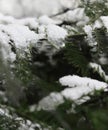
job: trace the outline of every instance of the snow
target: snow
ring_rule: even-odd
[[[38,105],[37,110],[42,110],[40,109],[47,110],[54,110],[56,107],[64,102],[63,96],[60,94],[56,92],[54,92],[52,93],[46,97],[39,101]]]
[[[5,61],[7,61],[7,59],[15,60],[15,56],[14,58],[13,55],[11,55],[12,52],[9,44],[7,44],[9,41],[9,37],[10,36],[6,35],[5,34],[1,29],[0,32],[0,48],[1,46],[0,54],[2,54],[4,62]],[[12,56],[12,57],[11,58],[11,56]]]
[[[67,35],[68,35],[68,31],[67,33],[66,29],[63,28],[56,25],[49,23],[51,24],[45,25],[40,25],[38,28],[38,33],[42,35],[43,35],[44,38],[47,39],[47,44],[49,44],[51,46],[56,47],[54,48],[59,49],[64,46],[64,41]]]
[[[63,21],[69,22],[72,23],[77,23],[78,26],[82,25],[81,26],[86,24],[89,20],[90,19],[86,16],[84,8],[77,8],[73,10],[70,10],[67,12],[57,17],[59,19]]]
[[[36,17],[30,17],[19,19],[15,19],[14,17],[6,15],[4,15],[0,13],[0,24],[6,24],[4,25],[9,24],[19,24],[27,26],[31,29],[35,29],[36,30],[38,26],[38,22]]]
[[[33,16],[47,15],[51,15],[56,14],[66,8],[76,8],[80,5],[80,1],[82,0],[49,0],[51,1],[47,0],[0,0],[0,12],[4,13],[5,14],[11,15],[15,17]]]
[[[75,75],[71,76],[73,75],[67,75],[69,76],[65,76],[59,79],[59,82],[62,84],[60,85],[67,86],[71,87],[69,88],[64,89],[61,93],[64,97],[73,101],[79,100],[80,101],[82,96],[88,95],[89,94],[93,94],[95,90],[106,90],[107,86],[107,83],[103,82],[93,79],[85,77],[80,77]]]
[[[108,64],[108,60],[106,56],[103,55],[102,54],[98,60],[101,65],[107,65]]]
[[[0,108],[0,115],[3,116],[10,117],[8,118],[12,119],[12,115],[10,115],[10,112],[6,106],[1,105]],[[12,108],[9,109],[12,110]]]
[[[79,26],[83,26],[83,30],[87,35],[86,39],[90,42],[88,43],[92,48],[92,52],[97,52],[97,43],[94,39],[92,33],[95,28],[100,28],[104,26],[108,29],[108,16],[102,16],[92,25],[87,25],[90,17],[86,16],[85,10],[81,4],[81,0],[51,0],[53,1],[45,0],[31,0],[22,0],[24,1],[18,0],[0,0],[0,12],[2,12],[5,14],[9,14],[12,16],[0,14],[0,51],[3,55],[3,59],[5,62],[10,61],[15,61],[16,57],[15,53],[11,51],[11,45],[16,47],[18,53],[25,51],[29,47],[33,46],[37,48],[39,52],[43,51],[48,55],[50,60],[52,64],[51,53],[53,53],[57,50],[65,46],[65,38],[69,35],[68,31],[73,29],[76,33],[80,34],[80,30]],[[95,91],[101,91],[99,90],[108,91],[108,85],[108,75],[104,71],[101,66],[95,63],[90,63],[89,66],[91,68],[101,76],[105,82],[103,82],[93,79],[86,77],[82,77],[75,75],[68,75],[60,78],[59,83],[63,86],[68,87],[63,89],[59,92],[52,92],[48,95],[42,99],[36,104],[32,105],[29,109],[31,113],[42,109],[45,110],[55,110],[57,107],[65,102],[65,99],[72,101],[72,106],[82,104],[90,99],[90,95],[94,95]],[[17,121],[21,120],[19,130],[34,130],[36,126],[41,129],[40,125],[29,120],[25,120],[18,116],[15,120]],[[7,110],[0,108],[0,114],[8,116],[13,118]],[[104,64],[108,63],[108,60],[104,57],[99,58],[99,62]],[[72,24],[72,27],[68,26],[66,30],[66,25],[59,25],[64,21]],[[54,15],[63,11],[67,8],[71,10],[59,15]],[[0,97],[4,98],[5,102],[8,100],[5,96],[5,93],[0,93]],[[93,4],[96,0],[90,0]],[[37,61],[36,64],[43,65]],[[19,54],[23,56],[23,53]],[[54,48],[55,50],[51,49]]]
[[[108,16],[101,16],[100,18],[95,21],[92,25],[85,25],[83,28],[84,32],[88,35],[87,36],[86,42],[87,40],[88,44],[91,48],[90,49],[91,54],[92,52],[92,57],[94,61],[99,63],[101,65],[107,65],[108,63],[107,55],[104,51],[98,50],[101,49],[99,46],[95,37],[95,35],[93,35],[93,32],[96,32],[95,29],[99,29],[103,27],[104,27],[107,29],[105,30],[107,34],[108,30]],[[97,61],[94,60],[95,58],[96,54],[98,57],[98,59],[96,59]]]
[[[38,32],[39,34],[43,34],[46,38],[46,40],[47,38],[49,42],[53,44],[54,43],[56,47],[58,44],[58,47],[63,45],[62,44],[62,43],[64,39],[65,39],[68,34],[66,30],[66,29],[63,28],[53,24],[50,24],[46,25],[40,25],[38,28]]]
[[[108,75],[106,75],[104,71],[100,65],[98,64],[94,63],[90,62],[92,63],[89,63],[90,68],[92,68],[95,72],[99,73],[99,75],[106,81],[104,82],[108,82]]]
[[[100,18],[102,21],[104,25],[107,29],[108,31],[108,16],[101,16]]]
[[[84,29],[85,33],[89,36],[87,37],[93,38],[92,35],[92,30],[93,30],[91,26],[89,25],[85,25],[83,29]]]
[[[61,92],[62,95],[67,99],[72,100],[70,101],[76,102],[78,100],[82,100],[81,97],[88,94],[88,90],[90,95],[90,92],[92,88],[88,88],[84,86],[80,87],[82,88],[77,87],[72,89],[73,88],[68,88]],[[87,101],[86,99],[85,102]]]
[[[93,29],[97,28],[101,28],[102,26],[102,22],[100,20],[96,20],[93,26]]]
[[[32,112],[34,112],[36,109],[37,105],[35,103],[34,105],[30,105],[29,107],[29,111]]]
[[[97,80],[91,79],[87,77],[80,77],[76,75],[71,76],[73,75],[67,75],[69,76],[65,76],[59,79],[59,82],[62,84],[60,85],[67,86],[74,88],[81,87],[81,86],[85,87],[89,86],[94,89],[97,89],[100,88],[98,89],[102,88],[102,85],[104,89],[107,84],[103,82],[101,82]]]
[[[64,46],[64,40],[65,38],[68,34],[65,28],[64,30],[63,28],[56,25],[55,25],[57,21],[52,19],[45,15],[38,18],[34,18],[30,17],[21,19],[16,19],[11,16],[6,16],[2,14],[0,14],[0,42],[2,47],[1,50],[3,56],[5,60],[5,61],[11,59],[9,60],[14,61],[16,57],[14,53],[11,50],[11,46],[8,44],[10,43],[18,49],[22,50],[24,47],[25,49],[31,45],[37,47],[38,47],[39,51],[41,51],[48,48],[47,47],[47,46],[51,46],[55,47],[55,50],[60,48]],[[42,46],[38,45],[38,41],[41,39],[46,39]],[[54,52],[56,51],[52,51],[52,53]]]
[[[38,41],[38,37],[37,34],[32,31],[30,31],[28,27],[22,25],[14,24],[8,24],[6,25],[0,24],[0,42],[1,50],[3,57],[3,58],[6,62],[7,60],[14,61],[16,57],[16,56],[11,50],[11,45],[8,44],[10,43],[17,48],[21,49],[26,48],[31,44],[33,44],[37,42]]]
[[[59,22],[52,19],[46,15],[44,15],[40,17],[39,18],[38,20],[40,24],[44,25],[53,24],[57,24]]]
[[[75,9],[76,8],[81,4],[81,0],[60,0],[62,6],[65,8]]]
[[[59,105],[65,102],[64,98],[65,99],[70,100],[77,105],[79,105],[91,99],[90,98],[88,95],[93,95],[96,90],[98,91],[101,90],[107,91],[107,88],[108,84],[104,82],[103,82],[93,79],[86,77],[80,77],[76,75],[67,75],[69,76],[65,76],[59,79],[60,84],[63,86],[68,86],[68,88],[66,88],[60,92],[59,93],[55,92],[49,93],[51,94],[45,97],[41,100],[39,101],[38,106],[33,107],[33,110],[41,110],[39,109],[48,110],[52,110],[56,109]]]
[[[99,28],[103,26],[104,25],[108,30],[108,16],[101,16],[100,19],[95,22],[93,26],[91,25],[85,25],[89,22],[89,18],[90,17],[86,16],[85,9],[82,7],[80,7],[81,3],[81,0],[55,0],[51,1],[47,0],[35,0],[31,2],[31,0],[22,0],[24,1],[16,0],[0,0],[0,11],[5,13],[3,14],[8,14],[12,15],[16,17],[29,16],[37,16],[35,17],[30,17],[19,19],[11,16],[0,14],[0,42],[1,50],[3,57],[5,61],[9,60],[14,61],[16,57],[16,53],[15,55],[11,50],[11,46],[8,44],[10,43],[20,50],[21,49],[25,49],[31,45],[35,46],[41,51],[45,50],[44,51],[48,52],[49,55],[54,52],[51,48],[49,53],[47,47],[51,46],[55,47],[56,50],[59,49],[65,45],[64,41],[67,35],[68,35],[68,31],[62,27],[56,25],[64,21],[69,22],[78,26],[84,26],[83,30],[87,34],[87,38],[89,41],[90,46],[94,47],[92,51],[96,51],[95,45],[96,47],[97,43],[93,38],[92,33],[92,32],[95,28]],[[99,90],[103,89],[105,92],[107,87],[107,83],[85,77],[81,77],[74,75],[69,75],[63,77],[59,79],[60,84],[63,86],[69,86],[60,92],[53,92],[41,100],[39,101],[38,106],[32,106],[30,111],[34,111],[36,107],[39,111],[40,109],[49,110],[53,110],[58,106],[63,103],[64,103],[64,98],[72,101],[77,104],[80,104],[85,102],[91,98],[87,95],[89,94],[93,94],[95,90]],[[99,73],[102,78],[103,75],[104,80],[108,82],[108,77],[102,69],[100,65],[98,65],[95,63],[90,63],[90,67]],[[51,17],[49,16],[52,16],[62,11],[67,8],[71,10],[57,16]],[[42,41],[42,45],[38,44],[40,39],[45,39]],[[101,57],[99,62],[103,62],[104,58],[105,57]],[[90,2],[93,2],[97,0],[95,0],[90,0]],[[76,27],[75,30],[77,30],[78,31]],[[71,27],[74,28],[74,26]],[[13,11],[16,10],[18,11]]]
[[[93,29],[97,28],[101,28],[103,26],[107,28],[107,32],[108,30],[108,16],[100,16],[100,18],[96,20],[93,26]]]
[[[36,42],[38,37],[37,36],[33,31],[30,31],[28,27],[16,24],[10,24],[8,25],[0,25],[0,31],[3,32],[8,36],[9,36],[9,40],[12,39],[16,47],[23,47],[28,46],[28,44]]]
[[[39,24],[37,20],[37,18],[34,18],[30,17],[32,18],[26,17],[28,18],[18,19],[17,20],[15,23],[27,26],[32,30],[32,29],[35,30],[38,28]]]
[[[46,32],[46,25],[40,25],[38,28],[38,33],[41,34],[45,34]]]
[[[35,127],[37,127],[37,129],[41,130],[41,126],[40,125],[35,123],[35,124],[30,121],[31,120],[26,120],[24,124],[24,122],[22,123],[20,123],[20,128],[19,126],[18,130],[35,130]],[[20,122],[22,120],[23,122],[23,119],[20,119]],[[17,119],[16,118],[16,120],[17,120]]]
[[[11,16],[6,16],[0,13],[0,24],[3,24],[1,23],[6,24],[7,24],[16,22],[15,18]]]
[[[96,52],[97,50],[97,43],[94,38],[92,34],[93,30],[93,26],[91,25],[85,25],[83,28],[84,31],[87,35],[87,39],[86,40],[88,41],[88,45],[91,47],[92,47],[90,51],[92,52]]]
[[[18,130],[36,130],[34,129],[43,130],[41,129],[45,130],[45,129],[49,130],[48,126],[47,126],[43,123],[42,125],[40,122],[40,124],[37,122],[35,122],[35,123],[30,120],[23,118],[19,116],[15,113],[15,109],[13,109],[13,108],[8,106],[8,107],[4,105],[1,105],[0,108],[0,115],[5,117],[9,117],[7,118],[11,120],[9,121],[14,121],[15,124],[15,122],[19,123]],[[9,123],[7,122],[6,122],[7,124]],[[44,125],[44,129],[43,127]]]
[[[0,0],[0,6],[1,4],[0,9],[0,11],[6,13],[13,14],[11,13],[17,12],[15,11],[13,12],[13,8],[16,1],[17,0],[6,1],[8,0]]]
[[[4,110],[0,108],[0,115],[4,115],[5,114]]]
[[[62,47],[62,45],[64,45],[63,41],[66,37],[68,33],[67,32],[66,30],[56,25],[51,25],[51,24],[47,26],[46,31],[47,36],[48,40],[50,43],[54,43],[55,41],[56,45],[55,43],[56,48]]]

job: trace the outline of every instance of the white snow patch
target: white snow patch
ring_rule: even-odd
[[[80,77],[75,75],[71,76],[73,75],[67,75],[69,76],[65,76],[59,79],[59,83],[60,81],[61,85],[65,86],[69,86],[70,87],[66,88],[60,92],[59,93],[55,92],[52,93],[46,97],[45,97],[40,101],[39,102],[38,107],[35,109],[40,110],[40,109],[47,110],[52,110],[56,109],[59,105],[65,102],[64,98],[65,99],[70,100],[77,105],[79,105],[91,99],[90,98],[88,95],[89,93],[89,95],[93,95],[96,90],[101,90],[108,91],[107,88],[108,84],[104,82],[103,82],[93,79],[85,77]]]
[[[11,23],[9,24],[14,23],[17,21],[14,17],[10,16],[6,16],[0,13],[0,24],[8,24]]]
[[[4,40],[6,40],[7,44],[9,41],[7,43],[7,38],[8,36],[9,38],[8,40],[10,40],[10,39],[13,40],[14,43],[16,47],[26,47],[31,43],[36,43],[37,39],[38,41],[38,36],[32,31],[30,31],[28,27],[22,25],[14,24],[11,24],[7,25],[0,25],[0,31],[3,32],[4,32],[4,37],[6,37]],[[1,36],[0,39],[3,39]]]
[[[59,93],[54,92],[52,93],[48,96],[44,98],[40,101],[39,102],[37,109],[38,110],[42,109],[45,110],[54,110],[56,107],[64,102],[63,96]]]
[[[69,75],[67,76],[65,76],[59,79],[59,82],[62,84],[60,85],[67,86],[71,87],[69,88],[64,89],[61,93],[64,97],[71,100],[75,102],[78,100],[80,101],[82,98],[80,97],[87,96],[88,94],[92,94],[96,91],[94,90],[103,90],[107,91],[107,87],[108,85],[107,83],[96,80],[89,78],[85,77],[81,77],[74,75],[73,76]]]
[[[31,29],[36,30],[38,28],[39,24],[37,20],[37,18],[31,18],[27,17],[29,18],[17,19],[17,22],[15,23],[20,24],[27,26]]]
[[[57,14],[58,13],[64,9],[67,8],[72,8],[70,9],[76,8],[80,5],[80,1],[82,0],[49,0],[51,1],[47,0],[31,0],[33,1],[29,0],[0,0],[0,12],[17,17],[32,16],[49,15]]]
[[[0,50],[2,54],[3,58],[3,59],[5,62],[9,61],[13,62],[16,58],[16,55],[12,52],[11,47],[12,46],[8,44],[10,43],[17,48],[22,49],[27,48],[27,46],[29,46],[31,44],[36,44],[36,43],[40,37],[40,35],[38,35],[34,32],[28,29],[30,28],[27,27],[22,25],[14,24],[8,24],[6,25],[0,24],[0,44],[1,50]]]
[[[9,44],[11,41],[11,44],[15,46],[16,48],[21,50],[24,48],[26,49],[30,44],[36,47],[38,46],[38,41],[41,39],[46,39],[46,40],[42,42],[42,46],[38,47],[40,48],[39,50],[47,49],[47,47],[51,47],[53,46],[55,50],[53,52],[52,50],[52,53],[59,48],[64,46],[64,40],[65,38],[68,34],[66,30],[61,27],[54,25],[57,22],[46,16],[43,16],[38,19],[36,18],[30,18],[16,19],[10,16],[7,16],[0,14],[0,41],[2,48],[1,50],[4,57],[5,61],[10,57],[11,61],[14,61],[16,57],[15,56],[13,52],[11,52],[11,47]],[[50,53],[51,55],[51,50]]]
[[[89,36],[88,37],[92,38],[92,30],[93,30],[91,26],[89,25],[85,25],[83,29],[84,29],[85,33]]]
[[[106,75],[104,71],[100,65],[95,63],[91,63],[93,62],[89,63],[89,65],[94,71],[98,72],[101,77],[107,82],[108,82],[108,75]]]
[[[67,75],[69,76],[65,76],[59,79],[59,82],[62,84],[60,85],[67,86],[74,88],[83,86],[86,87],[90,86],[90,87],[94,89],[98,89],[103,88],[103,89],[108,85],[106,83],[93,79],[86,77],[80,77],[76,75],[71,76],[73,75],[71,75]]]
[[[102,21],[104,25],[107,29],[108,31],[108,16],[101,16],[100,18]]]
[[[59,19],[63,21],[71,22],[72,23],[76,23],[79,27],[80,25],[84,25],[89,21],[89,17],[87,16],[86,16],[84,8],[77,8],[73,10],[70,10],[67,12],[57,17]]]
[[[56,44],[54,44],[56,47],[57,48],[64,46],[63,40],[65,39],[68,34],[66,30],[56,25],[51,24],[46,27],[46,31],[47,37],[49,42],[53,44],[54,43]]]
[[[100,20],[96,20],[93,26],[93,29],[97,28],[101,28],[102,26],[102,22]]]
[[[4,115],[5,114],[4,110],[0,108],[0,115]]]
[[[61,4],[64,8],[69,8],[74,9],[78,7],[81,3],[81,0],[60,0]]]
[[[38,22],[39,20],[39,23],[44,25],[53,24],[57,24],[58,22],[52,19],[46,15],[42,15],[44,16],[39,17]]]
[[[88,44],[90,47],[93,47],[91,51],[96,51],[97,48],[96,47],[97,43],[94,38],[92,34],[93,30],[93,27],[90,25],[85,25],[83,28],[84,32],[87,34],[87,38]]]

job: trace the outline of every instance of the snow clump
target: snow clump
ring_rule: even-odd
[[[88,95],[89,93],[89,95],[93,95],[95,91],[104,90],[102,91],[107,91],[107,88],[108,84],[104,82],[103,82],[93,79],[85,77],[80,77],[76,75],[67,75],[69,76],[65,76],[59,79],[60,84],[63,86],[68,86],[68,88],[66,88],[60,92],[59,93],[55,92],[50,93],[49,95],[45,97],[41,100],[39,102],[37,107],[36,105],[36,109],[39,110],[41,109],[46,110],[52,110],[56,109],[59,105],[65,102],[64,98],[65,99],[70,100],[77,105],[79,105],[91,99],[90,98]]]

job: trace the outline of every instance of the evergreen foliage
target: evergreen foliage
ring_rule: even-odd
[[[89,59],[90,57],[89,52],[89,48],[86,43],[85,44],[84,37],[86,35],[75,35],[77,36],[72,36],[68,37],[66,43],[67,41],[65,48],[65,52],[64,56],[65,54],[65,59],[67,59],[68,63],[68,64],[72,64],[74,67],[78,69],[79,74],[84,75],[82,76],[87,76],[89,75],[89,71],[88,66],[87,68],[90,59]]]
[[[73,35],[69,35],[65,40],[65,46],[59,50],[50,44],[47,48],[53,48],[57,51],[51,55],[48,55],[46,51],[41,51],[43,52],[38,51],[38,48],[32,46],[28,47],[28,52],[24,51],[22,56],[16,52],[13,46],[12,50],[17,56],[16,60],[14,63],[14,67],[10,70],[16,78],[20,79],[24,87],[23,87],[25,94],[25,100],[21,100],[20,107],[15,107],[15,111],[18,115],[22,117],[30,120],[34,122],[39,122],[42,126],[52,130],[61,130],[59,129],[68,130],[107,130],[108,128],[107,124],[108,120],[107,113],[108,115],[108,93],[103,91],[104,90],[96,91],[93,96],[89,95],[90,100],[82,104],[77,105],[72,101],[64,99],[64,103],[60,104],[55,110],[42,110],[44,109],[37,110],[39,101],[50,94],[52,92],[59,92],[67,88],[67,86],[63,87],[58,83],[58,79],[63,76],[76,74],[83,77],[85,76],[100,80],[103,80],[101,76],[96,73],[93,69],[89,67],[89,63],[92,62],[99,64],[107,74],[108,72],[108,63],[104,64],[100,64],[99,58],[104,56],[108,61],[108,35],[107,28],[103,26],[103,27],[99,28],[95,28],[92,32],[93,40],[97,43],[95,52],[91,51],[94,48],[89,45],[87,38],[87,36],[83,31],[83,34],[81,33]],[[96,20],[102,15],[108,15],[108,8],[106,7],[104,2],[96,3],[91,4],[88,0],[87,2],[83,1],[84,2],[85,10],[86,14],[90,17],[90,24]],[[8,117],[0,114],[0,130],[13,130],[19,128],[19,122],[15,121],[15,120]],[[36,105],[35,110],[31,111],[29,107],[32,105]],[[2,104],[10,105],[8,101],[6,102],[1,101]],[[3,65],[0,67],[3,68]],[[40,128],[36,128],[36,130],[38,129]]]
[[[93,2],[93,3],[88,0],[82,0],[83,2],[83,6],[85,6],[85,13],[88,14],[86,15],[90,17],[90,23],[96,22],[94,21],[96,20],[101,16],[107,16],[108,14],[108,10],[107,5],[104,4],[107,3],[107,0],[104,0],[99,2],[97,1]]]

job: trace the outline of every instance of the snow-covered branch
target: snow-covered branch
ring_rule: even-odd
[[[92,95],[96,92],[94,91],[104,90],[102,91],[107,91],[108,84],[104,82],[103,82],[93,79],[85,77],[80,77],[76,75],[67,75],[69,76],[65,76],[59,79],[60,84],[63,86],[68,86],[68,88],[66,88],[59,93],[55,92],[52,92],[51,94],[44,98],[39,102],[38,106],[36,106],[36,109],[41,110],[39,109],[48,110],[52,110],[56,109],[59,105],[65,102],[65,99],[70,100],[74,103],[78,105],[79,105],[89,100],[90,100],[89,94],[90,95]],[[31,108],[33,109],[32,106]],[[34,109],[35,111],[35,108]]]

